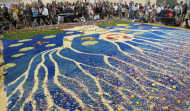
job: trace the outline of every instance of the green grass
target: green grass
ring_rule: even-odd
[[[118,25],[116,24],[130,24],[133,22],[129,21],[124,21],[120,19],[114,19],[104,22],[96,24],[100,27],[113,27]]]
[[[13,32],[5,33],[3,34],[4,38],[2,39],[17,40],[29,38],[36,37],[34,36],[41,35],[53,35],[60,34],[64,32],[64,30],[56,29],[44,29],[42,30],[33,30],[21,31]]]

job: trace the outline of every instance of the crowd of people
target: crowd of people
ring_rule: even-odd
[[[183,22],[186,27],[190,28],[190,19],[189,15],[185,18],[188,9],[187,4],[182,2],[174,4],[173,6],[169,6],[169,3],[164,2],[159,4],[153,4],[149,3],[143,6],[141,3],[135,3],[131,0],[129,3],[125,2],[124,4],[119,3],[105,2],[94,3],[84,2],[76,2],[72,3],[66,2],[58,2],[54,1],[50,3],[45,4],[40,0],[36,3],[28,4],[20,3],[22,4],[11,4],[9,8],[5,4],[1,4],[0,13],[1,13],[0,20],[0,27],[3,30],[16,28],[19,29],[25,27],[34,27],[54,24],[58,24],[61,22],[78,22],[93,21],[103,19],[112,19],[119,18],[142,22],[155,22],[164,24],[169,25],[179,25]]]

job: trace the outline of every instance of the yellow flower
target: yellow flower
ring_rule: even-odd
[[[157,75],[160,77],[162,75]]]
[[[139,102],[136,102],[136,104],[139,104]]]
[[[184,72],[180,71],[178,72],[182,73]]]
[[[148,74],[148,72],[145,73]]]
[[[187,45],[186,43],[185,45]]]
[[[154,93],[154,90],[151,90],[152,93]]]
[[[166,65],[165,68],[168,68]]]
[[[15,43],[17,44],[13,44],[8,47],[17,47],[23,45],[23,43]]]
[[[161,79],[158,79],[158,81],[161,81]]]
[[[34,49],[34,47],[26,47],[21,49],[18,51],[22,52]]]
[[[175,89],[177,87],[174,85],[171,87]]]
[[[167,99],[163,97],[162,100],[166,100]]]
[[[181,61],[184,59],[180,58]]]
[[[139,79],[139,77],[135,77],[138,79]]]
[[[187,80],[183,79],[184,82]]]
[[[6,69],[11,68],[17,65],[14,63],[8,63],[3,66],[5,70]]]
[[[167,110],[168,110],[170,109],[166,106],[162,107]]]
[[[173,82],[172,78],[171,80],[170,78],[170,82]]]
[[[179,103],[181,103],[181,101],[179,100],[176,101]]]
[[[10,57],[16,57],[14,58],[19,57],[24,55],[26,54],[20,53],[18,54],[13,55]]]
[[[150,105],[150,109],[151,109],[155,106],[152,105]]]
[[[151,69],[153,67],[148,67]]]
[[[131,95],[131,98],[134,98],[134,95]]]
[[[78,111],[80,110],[76,110],[74,111]]]
[[[121,111],[121,108],[118,108],[118,111]]]
[[[175,66],[174,62],[173,65],[174,66]]]
[[[149,95],[149,99],[152,99],[151,95],[150,97]]]
[[[155,83],[152,83],[152,86],[155,86]]]

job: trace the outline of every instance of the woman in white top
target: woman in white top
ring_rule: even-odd
[[[133,8],[132,7],[133,15],[132,20],[137,19],[137,14],[138,8],[138,4],[137,2]]]
[[[178,2],[177,4],[174,8],[175,15],[180,16],[178,15],[182,14],[182,8],[179,4]]]
[[[162,8],[161,10],[161,5],[159,3],[157,8],[156,15],[156,22],[160,22],[161,12]]]
[[[48,10],[44,4],[42,11],[42,18],[44,22],[45,20],[49,14]]]

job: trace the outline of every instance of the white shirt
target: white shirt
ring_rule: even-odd
[[[95,15],[94,18],[95,20],[99,19],[99,15]]]
[[[138,10],[138,5],[136,8],[135,6],[131,9],[134,11]]]
[[[161,7],[157,7],[157,13],[159,14],[161,11],[162,10]]]
[[[114,11],[117,11],[118,10],[118,6],[116,4],[114,7]]]
[[[83,17],[80,18],[81,22],[86,22],[85,18]]]
[[[88,12],[89,15],[91,12],[92,7],[89,5],[87,6]]]
[[[180,14],[181,13],[182,15],[182,7],[180,6],[176,6],[175,5],[174,10],[176,14]]]
[[[42,12],[42,15],[48,16],[49,15],[48,10],[47,8],[44,8]]]

